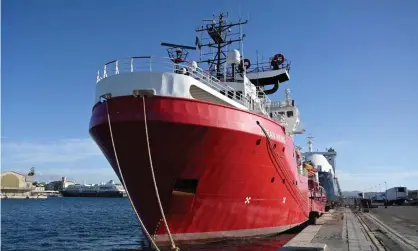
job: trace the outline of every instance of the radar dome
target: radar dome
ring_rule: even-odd
[[[227,60],[227,64],[239,64],[241,59],[241,56],[239,51],[235,49],[234,49],[230,51],[229,50]]]
[[[194,72],[196,69],[197,69],[198,65],[196,61],[192,61],[191,63],[191,67]]]
[[[322,171],[323,172],[329,172],[333,173],[333,171],[332,167],[324,156],[320,154],[314,154],[312,155],[307,157],[308,160],[312,161],[312,162],[318,170]]]

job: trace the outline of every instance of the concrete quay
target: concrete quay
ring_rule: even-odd
[[[316,225],[311,225],[307,227],[300,233],[278,250],[282,251],[323,250],[331,251],[366,251],[385,250],[380,243],[355,213],[350,208],[338,208],[322,215],[317,221]]]
[[[368,213],[360,213],[358,214],[361,219],[388,250],[405,251],[418,251],[418,206],[389,206],[386,208],[380,204],[378,207],[371,208]]]
[[[1,196],[0,194],[0,199],[32,199],[46,199],[47,197],[48,196],[42,195],[21,195],[5,194],[7,195],[2,194]]]

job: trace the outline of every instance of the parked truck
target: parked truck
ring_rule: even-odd
[[[408,191],[406,187],[394,187],[385,191],[385,195],[387,200],[387,203],[390,205],[396,204],[397,205],[401,205],[407,201],[408,199]]]

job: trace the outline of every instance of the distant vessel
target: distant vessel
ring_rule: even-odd
[[[61,191],[61,194],[65,197],[124,197],[126,193],[124,187],[120,184],[115,184],[113,180],[108,181],[110,182],[99,184],[77,184],[71,185]]]
[[[340,192],[338,186],[338,182],[335,173],[335,160],[336,154],[335,150],[331,148],[327,149],[327,152],[312,152],[312,137],[308,137],[309,152],[305,152],[305,159],[311,161],[315,166],[318,171],[318,176],[319,184],[325,189],[327,197],[327,209],[329,209],[333,204],[337,203],[340,199]]]
[[[318,171],[315,167],[315,164],[311,161],[305,159],[302,165],[301,165],[308,176],[308,185],[310,193],[310,204],[311,212],[317,216],[309,218],[310,223],[315,224],[317,217],[326,211],[327,199],[327,195],[325,189],[321,185],[318,178]],[[299,151],[298,150],[298,155],[301,155]],[[303,159],[303,157],[296,157]]]

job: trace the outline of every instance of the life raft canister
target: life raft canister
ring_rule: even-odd
[[[242,71],[244,71],[244,66],[245,68],[246,70],[250,68],[251,66],[251,61],[247,58],[246,58],[242,60],[239,65],[239,69]],[[244,65],[243,64],[244,62]]]
[[[279,53],[279,54],[274,55],[271,62],[271,67],[272,65],[273,69],[279,69],[279,65],[280,65],[285,62],[285,57],[284,55]]]

